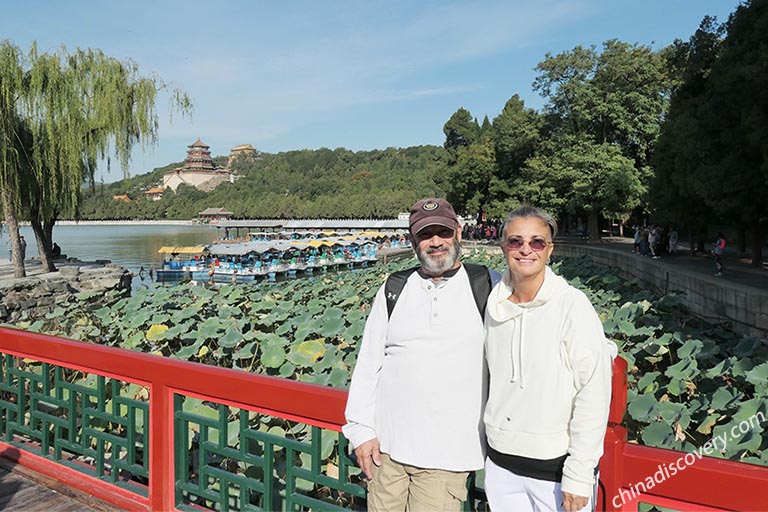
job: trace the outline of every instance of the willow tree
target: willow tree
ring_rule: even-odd
[[[16,277],[21,277],[25,275],[21,256],[17,213],[21,206],[20,201],[23,177],[27,174],[20,171],[25,161],[21,156],[22,149],[17,136],[20,121],[17,109],[20,93],[23,83],[23,74],[21,66],[22,56],[18,49],[4,41],[0,46],[0,198],[2,202],[5,221],[8,226],[11,237],[12,261],[14,265]]]
[[[6,174],[16,174],[17,185],[9,190],[9,201],[2,201],[6,220],[21,214],[30,219],[45,270],[54,270],[51,254],[53,226],[61,213],[77,215],[81,200],[81,189],[84,183],[93,183],[97,162],[115,156],[126,173],[132,150],[136,144],[147,146],[157,142],[158,122],[155,105],[159,92],[170,92],[171,109],[185,114],[191,112],[191,102],[183,91],[170,87],[157,77],[141,77],[136,64],[130,60],[122,61],[106,56],[99,50],[76,50],[71,53],[64,48],[52,53],[39,53],[34,43],[25,59],[16,47],[7,41],[0,43],[3,54],[15,55],[17,59],[4,59],[0,73],[4,82],[6,71],[19,78],[15,85],[7,111],[2,109],[3,127],[7,117],[16,121],[8,124],[8,138],[14,141],[16,151],[10,150]],[[24,276],[23,261],[15,257],[13,262],[17,276]],[[18,229],[9,223],[12,239],[18,236]]]

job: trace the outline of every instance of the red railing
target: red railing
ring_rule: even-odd
[[[149,497],[145,498],[111,484],[1,442],[2,456],[127,510],[171,510],[175,509],[174,440],[174,418],[173,395],[178,394],[260,412],[340,432],[343,423],[347,391],[337,389],[161,357],[116,348],[72,341],[55,337],[0,327],[0,352],[147,386],[150,396]]]
[[[144,385],[150,392],[150,435],[149,494],[147,498],[1,442],[2,456],[122,508],[132,510],[173,510],[175,506],[173,437],[174,427],[173,394],[179,394],[260,412],[337,431],[343,422],[347,391],[177,360],[0,327],[0,352]],[[614,365],[613,396],[605,445],[606,450],[601,462],[599,510],[637,510],[637,501],[684,510],[768,510],[768,468],[712,458],[704,457],[674,476],[640,494],[634,484],[654,475],[660,464],[670,464],[684,454],[673,451],[627,444],[625,429],[620,425],[626,408],[626,364],[620,357]]]
[[[628,443],[626,429],[621,425],[626,409],[626,362],[618,357],[614,364],[613,385],[613,397],[604,447],[605,451],[600,463],[600,491],[598,499],[598,510],[615,511],[638,511],[637,502],[646,503],[679,510],[715,511],[724,510],[768,511],[768,467],[759,466],[709,457],[696,458],[692,464],[683,463],[684,469],[673,475],[663,469],[675,464],[685,453]]]

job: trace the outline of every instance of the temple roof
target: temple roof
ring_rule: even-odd
[[[231,151],[251,150],[255,151],[257,149],[250,144],[242,144],[236,146],[231,149]]]
[[[198,136],[198,138],[194,143],[189,146],[187,146],[191,148],[194,147],[196,147],[208,148],[211,147],[202,142],[200,138]]]

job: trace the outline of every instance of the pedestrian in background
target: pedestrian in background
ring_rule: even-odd
[[[678,232],[674,226],[669,233],[668,248],[668,254],[676,254],[677,250],[678,240],[678,236],[679,238]]]
[[[723,265],[722,262],[723,253],[726,245],[726,240],[725,235],[721,232],[719,232],[713,248],[712,253],[715,258],[716,270],[715,276],[722,276]]]

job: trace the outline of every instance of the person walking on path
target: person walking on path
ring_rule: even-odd
[[[668,248],[668,253],[671,255],[677,253],[677,249],[679,236],[677,229],[674,226],[669,233]]]
[[[461,232],[455,211],[448,201],[430,198],[419,201],[410,210],[409,233],[420,267],[408,275],[400,293],[393,293],[386,283],[377,291],[365,328],[348,395],[343,432],[352,445],[359,464],[368,480],[368,510],[373,512],[392,511],[459,511],[467,496],[466,480],[469,472],[483,468],[485,436],[481,426],[485,399],[484,328],[468,267],[459,261]],[[472,267],[482,269],[488,279],[483,305],[491,286],[491,275],[485,267]],[[389,302],[396,300],[390,314]]]
[[[715,258],[716,270],[715,276],[718,277],[722,276],[723,265],[722,262],[723,253],[726,245],[726,239],[723,233],[719,232],[713,248],[712,253]]]
[[[26,260],[26,255],[27,243],[24,237],[25,236],[20,236],[20,249],[22,262]]]

